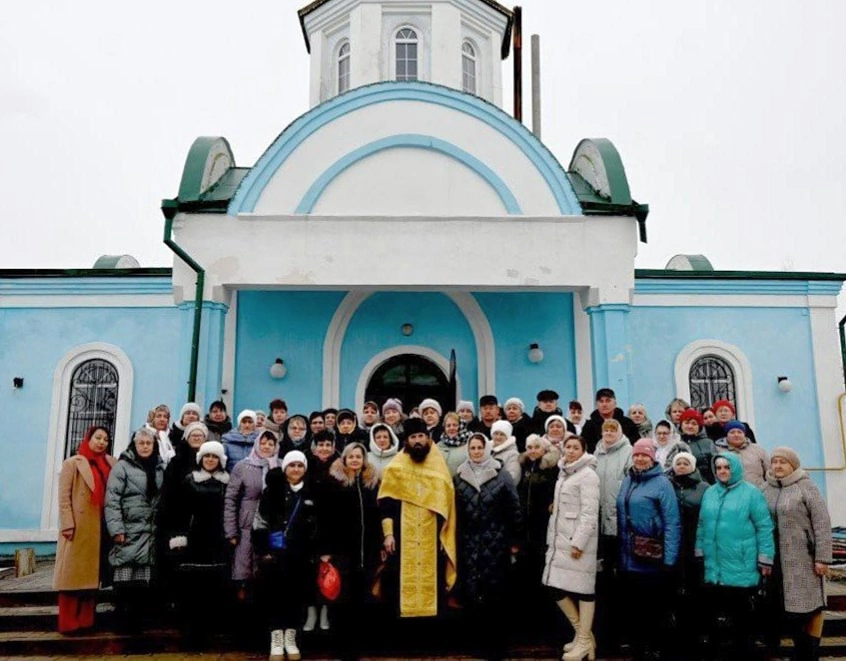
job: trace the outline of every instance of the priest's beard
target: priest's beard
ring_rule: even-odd
[[[421,445],[407,445],[406,451],[415,463],[423,463],[430,452],[431,444],[426,443]]]

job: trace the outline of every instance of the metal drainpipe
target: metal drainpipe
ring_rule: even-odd
[[[839,330],[841,349],[841,361],[844,377],[844,384],[846,387],[846,315],[839,322]]]
[[[205,270],[177,244],[171,239],[173,220],[178,210],[178,202],[174,200],[163,200],[161,209],[165,217],[164,242],[177,256],[194,270],[197,276],[195,292],[195,300],[191,351],[188,387],[188,402],[195,402],[197,378],[203,296],[204,292],[204,280]]]

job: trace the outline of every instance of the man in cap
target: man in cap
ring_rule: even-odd
[[[388,557],[382,576],[382,594],[386,602],[395,605],[401,618],[435,617],[445,605],[445,597],[456,581],[456,520],[454,486],[447,464],[438,450],[432,450],[433,443],[426,430],[426,424],[422,419],[410,418],[405,422],[406,444],[384,469],[378,500],[382,521],[383,545]]]
[[[621,424],[623,433],[633,445],[641,437],[637,425],[629,418],[617,406],[616,396],[613,390],[609,388],[600,388],[596,394],[596,408],[592,413],[582,429],[582,436],[587,444],[588,452],[593,453],[602,436],[602,425],[606,420],[615,419]]]
[[[546,429],[545,425],[548,418],[553,415],[564,417],[563,413],[558,404],[559,395],[556,391],[549,389],[545,389],[538,392],[536,399],[537,403],[532,416],[534,432],[540,435],[544,435]],[[565,419],[567,431],[576,435],[576,429],[569,420]]]
[[[479,419],[469,427],[470,431],[482,433],[489,439],[491,435],[491,428],[494,422],[502,418],[502,414],[496,395],[483,395],[479,401]]]

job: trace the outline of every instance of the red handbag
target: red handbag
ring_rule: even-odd
[[[341,577],[339,572],[335,566],[330,562],[326,561],[321,561],[318,573],[317,582],[320,593],[329,601],[335,601],[341,593]]]

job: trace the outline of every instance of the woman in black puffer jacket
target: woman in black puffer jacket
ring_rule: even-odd
[[[492,456],[492,444],[483,434],[473,434],[468,443],[468,459],[460,466],[454,479],[456,496],[458,567],[458,595],[469,621],[468,630],[480,635],[479,645],[487,658],[501,654],[506,645],[505,635],[508,629],[505,606],[507,581],[512,557],[517,551],[517,540],[521,538],[522,518],[518,494],[511,477],[500,469],[500,465]]]

